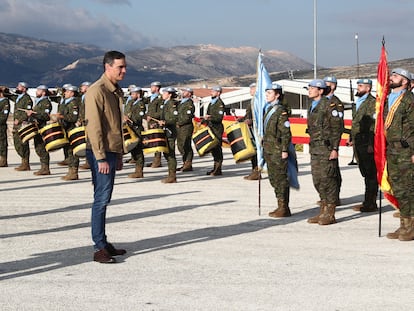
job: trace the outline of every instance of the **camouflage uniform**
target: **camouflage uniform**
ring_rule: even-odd
[[[387,160],[388,172],[393,193],[399,204],[401,217],[414,217],[414,183],[413,179],[414,173],[414,167],[411,158],[414,154],[414,96],[410,91],[405,91],[401,101],[393,117],[392,122],[386,131],[387,149]],[[384,121],[388,113],[388,104],[386,103],[384,109]]]
[[[278,200],[279,207],[288,208],[289,198],[289,184],[287,172],[287,167],[288,159],[282,159],[282,152],[288,152],[288,148],[292,138],[290,127],[288,110],[278,101],[274,106],[270,107],[264,116],[265,124],[263,141],[264,157],[268,167],[268,175],[270,183],[274,189],[275,195]]]
[[[377,172],[374,159],[373,146],[374,148],[375,116],[376,111],[375,106],[376,102],[375,97],[368,93],[366,98],[360,105],[358,109],[353,105],[353,116],[351,134],[353,144],[354,152],[356,156],[358,164],[361,174],[364,178],[365,184],[365,196],[361,211],[374,211],[377,209],[376,200],[378,189],[377,176]]]
[[[183,157],[183,167],[181,168],[183,171],[192,170],[193,151],[192,146],[192,136],[194,128],[193,120],[195,109],[193,101],[191,98],[184,98],[178,105],[177,133],[177,146],[179,151]]]
[[[338,197],[338,160],[328,160],[332,150],[338,150],[342,132],[343,132],[343,108],[342,104],[329,103],[329,99],[323,96],[314,109],[310,108],[308,112],[307,126],[310,137],[311,170],[314,186],[319,194],[321,201],[321,214],[316,217],[309,219],[308,222],[315,222],[321,224],[328,224],[326,223],[321,223],[319,217],[324,214],[332,216],[334,221],[335,204]]]
[[[164,120],[165,122],[164,130],[167,138],[168,148],[168,153],[164,153],[164,157],[166,158],[168,165],[168,177],[162,181],[165,183],[176,182],[176,175],[177,163],[175,153],[175,143],[177,136],[177,132],[176,125],[178,116],[177,103],[174,99],[170,99],[166,100],[162,106],[161,120]]]
[[[134,174],[129,175],[129,177],[134,178],[139,178],[143,177],[142,171],[144,164],[144,158],[142,140],[141,133],[144,129],[142,123],[145,116],[146,108],[145,102],[143,98],[140,98],[135,101],[131,101],[125,109],[124,113],[132,122],[132,124],[129,124],[139,139],[139,142],[135,148],[131,151],[131,155],[135,162],[135,168],[136,170]]]
[[[60,98],[60,102],[58,105],[57,111],[59,115],[64,115],[66,110],[66,105],[64,95]],[[64,160],[58,163],[60,165],[68,165],[69,155],[69,145],[65,145],[62,149],[63,149],[64,155]],[[64,122],[63,120],[59,120],[63,127],[65,127]]]
[[[72,97],[65,100],[65,104],[63,112],[63,118],[62,120],[63,126],[67,134],[71,129],[76,128],[76,124],[80,116],[81,101],[79,97]],[[79,158],[73,154],[73,150],[72,146],[68,145],[68,163],[69,169],[74,168],[78,169],[79,165]]]
[[[38,99],[37,100],[33,110],[37,114],[32,114],[30,118],[33,118],[37,123],[39,129],[43,128],[47,123],[50,119],[50,113],[52,110],[52,105],[50,101],[47,97],[43,97]],[[40,134],[37,134],[34,139],[35,150],[40,159],[41,166],[49,166],[50,158],[49,154],[45,148],[45,144]]]
[[[239,119],[240,122],[245,122],[243,121],[249,120],[253,121],[253,113],[252,109],[254,104],[254,98],[252,98],[250,103],[248,106],[247,104],[246,113],[244,117]],[[249,179],[250,176],[253,176],[254,172],[257,171],[257,167],[258,165],[257,160],[257,156],[253,156],[251,159],[251,162],[253,171],[250,175],[245,177],[245,179]],[[253,123],[252,123],[248,125],[250,131],[252,131],[253,125]],[[254,142],[254,138],[252,134],[252,139]]]
[[[23,161],[28,164],[30,155],[29,142],[23,143],[18,133],[18,129],[21,127],[22,123],[28,121],[28,117],[25,111],[22,111],[17,108],[19,108],[28,110],[32,110],[33,104],[31,97],[27,93],[17,95],[12,95],[11,98],[15,102],[14,117],[13,136],[14,144],[16,151]]]
[[[222,122],[224,115],[224,110],[225,106],[223,102],[220,97],[217,97],[211,101],[208,106],[206,114],[211,116],[210,120],[208,121],[208,125],[211,129],[214,135],[215,135],[219,142],[217,146],[211,150],[213,156],[214,162],[214,166],[213,170],[207,172],[207,175],[222,175],[221,168],[223,160],[222,145],[222,136],[224,131],[224,127]]]
[[[161,94],[157,93],[153,93],[147,100],[148,100],[147,111],[147,116],[149,116],[155,119],[160,120],[162,111],[163,101]],[[157,151],[154,155],[154,159],[152,163],[153,164],[146,165],[154,168],[156,167],[160,167],[161,165],[161,153]],[[157,121],[151,120],[148,121],[148,126],[150,129],[159,128]]]
[[[2,97],[1,99],[0,97],[0,163],[1,161],[0,167],[5,166],[7,166],[8,144],[7,129],[7,121],[10,111],[10,105],[9,101],[6,97]]]

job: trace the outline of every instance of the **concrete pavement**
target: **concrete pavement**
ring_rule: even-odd
[[[412,310],[414,301],[414,242],[389,241],[384,234],[396,229],[400,221],[392,217],[393,210],[384,199],[382,236],[378,238],[378,214],[360,214],[351,208],[363,199],[363,181],[356,166],[348,166],[351,157],[344,156],[340,158],[343,180],[341,195],[343,205],[337,208],[337,224],[328,226],[310,225],[305,220],[316,213],[317,194],[312,185],[308,155],[298,152],[300,191],[291,191],[292,218],[272,219],[266,216],[277,204],[266,174],[261,182],[261,216],[258,212],[258,183],[242,179],[250,170],[250,163],[235,164],[229,149],[225,149],[223,176],[209,177],[204,174],[213,164],[212,156],[195,157],[193,172],[177,174],[178,183],[165,185],[160,182],[167,172],[164,158],[162,168],[144,168],[144,179],[132,180],[126,176],[133,171],[133,165],[128,164],[118,173],[112,200],[107,213],[107,233],[110,241],[128,251],[126,256],[118,257],[119,263],[110,266],[92,262],[93,251],[90,235],[90,207],[92,200],[90,171],[80,171],[80,180],[71,182],[60,180],[68,169],[55,164],[63,158],[63,151],[52,152],[51,176],[37,177],[32,174],[40,165],[33,148],[31,154],[32,172],[15,172],[19,160],[14,150],[9,149],[9,168],[0,168],[0,310],[306,310]]]

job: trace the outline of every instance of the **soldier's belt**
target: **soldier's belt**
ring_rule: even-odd
[[[403,148],[402,149],[408,148],[410,147],[407,141],[403,140],[399,141],[393,141],[391,142],[387,141],[387,147],[391,147],[399,149]]]

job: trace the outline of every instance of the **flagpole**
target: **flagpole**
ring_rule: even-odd
[[[381,237],[382,218],[382,192],[380,188],[379,191],[379,220],[378,237]]]

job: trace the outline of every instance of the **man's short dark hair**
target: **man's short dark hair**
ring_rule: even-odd
[[[109,51],[105,53],[103,60],[103,65],[105,69],[105,64],[113,65],[115,59],[125,59],[125,55],[122,53],[118,51]]]

